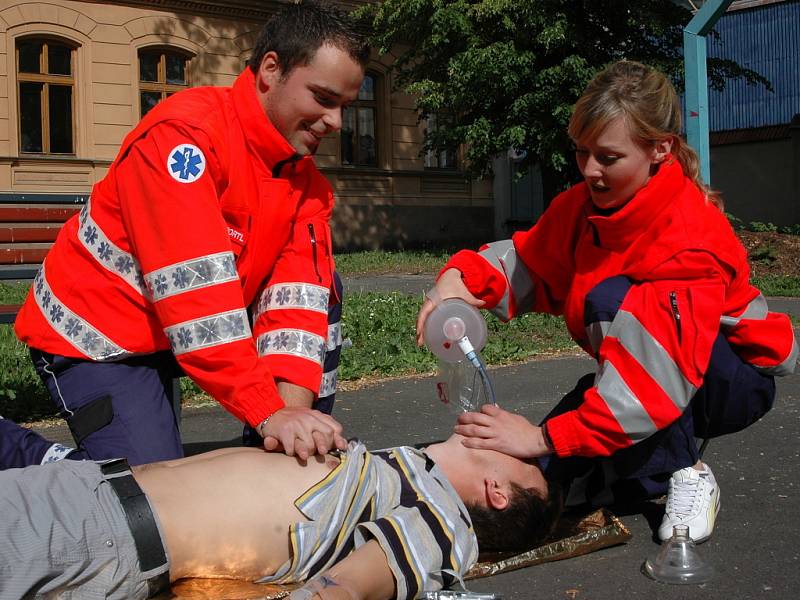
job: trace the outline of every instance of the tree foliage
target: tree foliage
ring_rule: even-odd
[[[571,175],[570,142],[565,132],[572,106],[591,77],[606,64],[624,58],[642,61],[670,74],[679,89],[683,88],[682,28],[693,16],[686,8],[667,0],[384,0],[361,8],[360,17],[372,33],[372,42],[383,53],[392,52],[398,57],[395,66],[395,87],[414,94],[421,119],[432,113],[448,115],[449,126],[440,128],[426,139],[426,149],[441,150],[465,144],[468,169],[485,174],[494,155],[513,148],[527,151],[526,164],[538,163],[546,170],[561,173],[561,183]],[[750,83],[769,86],[769,82],[755,72],[728,61],[709,59],[708,69],[711,86],[720,90],[728,78],[743,78]]]

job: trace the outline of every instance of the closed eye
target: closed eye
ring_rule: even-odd
[[[338,102],[338,99],[325,95],[319,94],[315,94],[315,99],[317,103],[326,108],[335,108]]]
[[[617,161],[620,157],[616,155],[600,155],[595,158],[599,163],[607,166],[612,164]]]

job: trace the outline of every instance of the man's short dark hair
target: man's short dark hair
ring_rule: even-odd
[[[559,485],[550,483],[546,496],[534,488],[523,488],[512,482],[511,487],[512,492],[509,504],[504,510],[498,510],[473,504],[467,506],[478,542],[480,552],[498,552],[509,551],[522,552],[536,547],[542,544],[552,532],[563,509],[563,494]]]
[[[344,52],[364,68],[369,58],[370,50],[363,35],[357,30],[354,22],[348,14],[337,7],[312,0],[293,3],[287,5],[270,18],[261,31],[248,65],[253,72],[257,72],[265,54],[273,50],[277,54],[279,66],[283,77],[287,77],[293,68],[310,64],[319,48],[324,44],[328,44]]]

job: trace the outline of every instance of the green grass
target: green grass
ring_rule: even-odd
[[[12,284],[4,283],[0,283],[0,304],[21,304],[23,301],[27,292],[30,287],[30,283],[16,283]]]
[[[55,414],[55,408],[41,381],[33,368],[27,347],[17,340],[10,325],[0,325],[0,415],[19,421],[24,421]]]
[[[344,277],[352,276],[377,275],[391,273],[436,273],[445,263],[452,253],[446,250],[428,251],[401,251],[397,252],[385,251],[367,251],[348,253],[339,253],[335,254],[336,269]]]
[[[433,372],[436,368],[436,359],[426,348],[417,348],[415,340],[415,320],[422,299],[399,293],[368,293],[347,295],[343,310],[343,334],[353,342],[342,354],[339,376],[342,381]],[[55,414],[55,410],[31,364],[26,347],[17,341],[10,326],[1,326],[0,331],[0,414],[18,421],[26,421]],[[497,365],[574,348],[561,319],[544,315],[527,315],[505,325],[488,314],[489,341],[482,354],[487,363]],[[196,404],[209,400],[187,377],[180,382],[187,402]]]
[[[397,293],[369,293],[346,296],[343,312],[343,335],[352,341],[352,346],[343,351],[338,378],[344,381],[370,377],[380,377],[433,372],[436,367],[436,358],[426,349],[416,347],[415,328],[416,316],[421,304],[420,298]],[[536,356],[551,354],[577,348],[569,337],[562,319],[540,314],[526,315],[506,324],[485,312],[489,334],[487,346],[482,352],[483,358],[492,365],[503,364]]]
[[[368,378],[430,373],[436,369],[436,358],[426,349],[417,347],[415,341],[415,321],[421,298],[398,293],[346,294],[343,312],[343,334],[353,342],[342,354],[339,377],[343,381],[353,381]],[[487,364],[498,365],[575,349],[561,318],[538,314],[526,315],[505,324],[485,312],[490,337],[482,355]],[[55,409],[31,364],[26,347],[17,341],[10,326],[0,326],[0,414],[21,421],[25,421],[55,414]],[[444,251],[386,252],[374,251],[337,255],[337,267],[344,276],[393,273],[435,273],[450,254]],[[800,297],[800,277],[768,276],[753,281],[767,295]],[[21,303],[29,287],[28,283],[14,284],[0,283],[0,304]],[[209,400],[187,377],[180,382],[187,402],[196,403]]]
[[[800,297],[800,277],[773,275],[753,279],[753,285],[760,289],[765,296],[775,296],[796,297]]]

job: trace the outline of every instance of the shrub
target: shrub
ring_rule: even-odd
[[[748,230],[754,232],[777,232],[777,226],[772,223],[764,223],[756,221],[753,221],[748,224]]]

